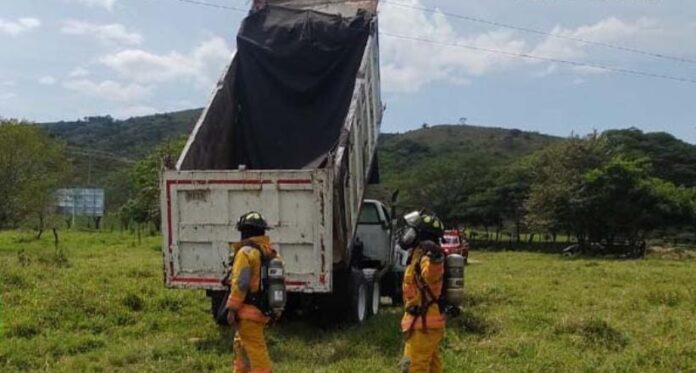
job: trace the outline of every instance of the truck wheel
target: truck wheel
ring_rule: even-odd
[[[402,288],[403,276],[403,272],[393,272],[390,281],[391,286],[393,286],[393,290],[390,295],[393,306],[401,305],[403,302]]]
[[[352,322],[360,323],[364,322],[367,316],[368,308],[368,285],[364,275],[359,269],[352,269],[350,277],[350,284],[351,288],[350,295],[351,295],[350,300],[349,317]]]
[[[207,296],[210,297],[211,305],[211,315],[218,325],[227,326],[226,321],[222,323],[222,320],[218,320],[216,316],[218,311],[223,304],[225,300],[226,292],[224,291],[207,291]]]
[[[381,295],[380,282],[378,279],[374,279],[370,285],[369,290],[369,296],[370,294],[369,301],[369,307],[368,305],[369,316],[373,316],[379,314]]]

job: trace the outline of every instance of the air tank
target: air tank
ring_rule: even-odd
[[[458,307],[463,303],[464,297],[464,275],[465,261],[464,257],[458,254],[449,254],[445,260],[444,293],[446,302],[450,305]]]
[[[268,301],[269,307],[276,316],[280,316],[284,309],[286,304],[286,291],[283,261],[278,258],[272,258],[268,265],[268,281],[269,285],[268,292]]]

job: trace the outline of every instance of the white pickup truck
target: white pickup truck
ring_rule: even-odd
[[[333,309],[359,322],[379,310],[380,280],[392,265],[392,219],[385,205],[375,200],[363,200],[366,184],[376,177],[376,149],[383,109],[380,97],[379,52],[377,25],[377,0],[268,0],[263,8],[253,10],[242,24],[237,39],[237,52],[215,88],[212,98],[199,119],[174,169],[163,171],[161,178],[163,249],[165,285],[174,288],[194,288],[206,290],[215,308],[224,289],[220,282],[227,265],[230,243],[240,239],[233,226],[240,215],[251,210],[260,211],[273,229],[269,233],[273,245],[284,259],[289,307]]]

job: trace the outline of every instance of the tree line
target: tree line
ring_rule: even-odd
[[[511,131],[500,143],[514,146],[517,137],[537,146],[527,153],[518,152],[506,158],[479,150],[474,152],[458,151],[486,139],[458,142],[441,154],[428,148],[425,141],[400,140],[394,147],[381,146],[379,159],[388,159],[380,167],[387,176],[384,180],[387,188],[401,190],[403,209],[425,207],[436,211],[449,225],[480,228],[492,236],[506,234],[519,242],[523,234],[531,240],[536,233],[553,237],[572,236],[580,242],[639,240],[655,236],[694,235],[696,223],[696,147],[679,141],[665,133],[645,134],[635,129],[609,131],[554,141],[541,141],[538,135]],[[74,187],[73,160],[62,142],[46,134],[40,127],[15,120],[1,120],[0,128],[0,228],[16,228],[22,225],[35,227],[39,235],[46,229],[56,225],[54,190],[60,187]],[[159,176],[163,163],[173,165],[185,142],[183,137],[162,144],[125,172],[121,183],[127,184],[125,203],[109,207],[123,228],[140,230],[144,225],[156,230],[161,226]]]
[[[696,170],[689,163],[696,160],[695,148],[664,134],[647,135],[634,129],[596,133],[583,137],[575,136],[555,142],[537,151],[504,164],[495,164],[483,154],[470,154],[460,157],[436,157],[403,174],[391,184],[405,193],[404,205],[411,208],[425,207],[437,211],[450,226],[479,227],[494,236],[505,232],[519,242],[524,233],[531,241],[536,233],[551,236],[555,240],[558,235],[571,236],[581,243],[598,242],[637,241],[652,237],[695,232],[696,225]]]
[[[17,228],[24,224],[30,224],[37,229],[39,238],[46,228],[50,228],[55,225],[53,212],[55,190],[64,183],[71,173],[71,166],[65,149],[65,145],[52,139],[36,126],[16,120],[0,120],[0,228]]]

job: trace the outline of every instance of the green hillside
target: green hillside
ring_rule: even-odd
[[[41,125],[53,136],[65,140],[69,146],[79,148],[83,150],[133,160],[139,159],[150,153],[155,147],[164,141],[175,138],[189,132],[200,114],[200,109],[182,111],[132,118],[125,120],[114,120],[110,116],[88,117],[82,120],[74,121],[64,121],[53,123],[46,123]]]
[[[108,116],[89,117],[76,121],[66,121],[40,124],[52,137],[62,140],[67,144],[73,167],[72,186],[92,186],[105,188],[107,209],[113,211],[126,201],[130,193],[131,186],[128,173],[131,168],[136,162],[152,152],[156,147],[164,142],[178,138],[190,132],[200,114],[200,109],[189,110],[132,118],[125,120],[115,120]]]
[[[399,179],[408,171],[429,163],[433,163],[475,158],[491,166],[505,164],[515,159],[532,153],[559,139],[552,136],[512,129],[508,129],[467,125],[448,125],[444,124],[410,131],[400,134],[383,134],[380,140],[379,154],[380,170],[385,181],[390,183]]]
[[[557,137],[515,129],[441,124],[401,133],[381,134],[379,141],[379,166],[384,192],[398,188],[405,189],[413,188],[405,183],[415,174],[443,164],[449,165],[451,172],[469,172],[473,175],[488,174],[487,170],[500,169],[551,144],[563,140]],[[131,193],[131,185],[128,174],[134,163],[149,154],[160,144],[184,136],[189,133],[200,113],[200,109],[189,110],[120,120],[115,120],[108,116],[87,118],[77,121],[40,124],[53,136],[67,143],[74,167],[73,186],[100,186],[105,188],[107,193],[107,208],[113,211],[122,205]],[[636,129],[606,131],[605,135],[615,152],[647,159],[653,166],[653,172],[656,176],[679,185],[696,186],[696,172],[693,167],[696,162],[696,146],[685,143],[666,133],[644,133]]]

